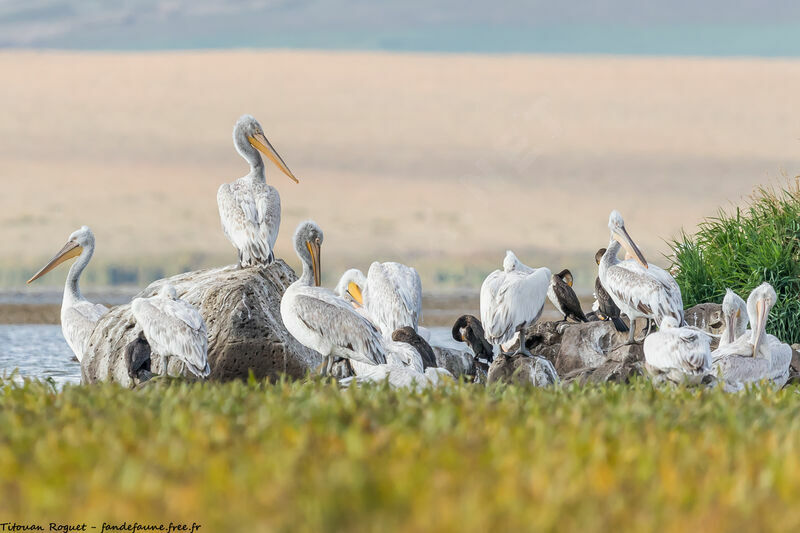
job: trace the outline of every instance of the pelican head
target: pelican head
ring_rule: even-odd
[[[516,256],[511,250],[507,250],[506,255],[503,262],[503,267],[505,272],[510,272],[517,269],[521,263]]]
[[[757,355],[761,343],[766,332],[766,324],[770,310],[777,301],[777,294],[771,285],[765,282],[760,285],[750,293],[747,302],[747,309],[751,324],[753,328],[753,337],[752,341],[753,347],[753,357]]]
[[[256,150],[267,157],[285,174],[296,183],[300,183],[265,136],[262,128],[258,121],[251,115],[245,114],[239,118],[235,125],[233,132],[233,138],[235,146],[240,155],[249,161],[254,157],[258,158]]]
[[[610,213],[608,226],[611,233],[611,237],[622,245],[625,250],[638,262],[645,268],[648,268],[648,263],[636,245],[627,232],[622,215],[615,210]]]
[[[94,235],[88,226],[83,226],[71,234],[66,243],[56,255],[41,269],[31,278],[26,282],[29,284],[46,274],[62,263],[68,260],[82,255],[85,252],[91,254],[94,248]]]
[[[727,289],[722,305],[723,318],[725,323],[726,341],[731,343],[745,333],[747,324],[747,317],[743,315],[742,311],[747,312],[747,307],[745,301],[730,289]]]
[[[321,229],[314,221],[304,221],[298,226],[294,235],[295,249],[298,255],[304,264],[304,268],[310,267],[313,271],[315,286],[321,286],[320,253],[321,247],[324,237]]]
[[[568,269],[565,269],[560,272],[554,275],[556,276],[564,281],[569,287],[573,287],[573,277],[571,273]]]
[[[363,306],[364,302],[363,293],[366,286],[366,278],[361,270],[355,269],[349,269],[341,277],[336,287],[334,292],[347,301],[356,306]]]
[[[167,284],[163,285],[158,294],[161,297],[172,300],[178,300],[177,292],[174,286],[170,283],[165,283]]]

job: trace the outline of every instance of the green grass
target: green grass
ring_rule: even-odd
[[[697,232],[691,236],[683,233],[671,243],[675,278],[681,288],[685,308],[704,302],[722,302],[726,288],[730,288],[746,299],[752,289],[765,281],[771,283],[778,295],[778,303],[772,308],[767,330],[789,344],[800,342],[800,177],[798,182],[780,190],[760,188],[746,207],[730,212],[721,211],[714,217],[707,219],[699,225]]]
[[[752,390],[737,396],[716,391],[656,390],[647,382],[618,386],[558,389],[490,388],[459,384],[417,394],[374,387],[343,391],[325,383],[252,383],[159,384],[132,392],[112,385],[67,388],[57,393],[47,383],[0,383],[0,521],[68,520],[95,523],[129,520],[199,522],[206,531],[482,531],[531,530],[594,531],[609,530],[654,531],[799,530],[800,518],[800,389]]]

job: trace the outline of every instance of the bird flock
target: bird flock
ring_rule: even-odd
[[[333,290],[321,287],[321,251],[324,238],[322,229],[313,221],[304,221],[295,229],[293,245],[302,265],[302,273],[283,293],[279,307],[284,326],[296,340],[323,356],[320,374],[338,377],[342,385],[386,381],[393,387],[432,387],[454,376],[437,362],[437,349],[453,347],[453,340],[466,343],[469,353],[463,356],[486,373],[497,358],[529,357],[540,378],[533,381],[540,386],[559,382],[551,361],[529,352],[527,330],[539,320],[548,299],[567,321],[589,322],[572,288],[573,276],[567,268],[553,275],[547,267],[531,268],[507,250],[501,268],[487,275],[480,289],[480,319],[470,315],[461,316],[452,327],[452,340],[442,340],[420,325],[422,317],[422,285],[416,269],[396,262],[373,262],[366,275],[358,269],[346,270]],[[614,209],[608,218],[609,244],[596,253],[595,300],[590,317],[612,321],[615,330],[628,333],[626,344],[636,344],[636,318],[648,320],[643,342],[644,366],[654,381],[694,385],[712,383],[734,392],[751,383],[765,381],[781,387],[788,379],[792,348],[766,332],[766,321],[778,295],[767,282],[753,290],[746,301],[728,289],[722,305],[725,328],[713,352],[711,334],[686,324],[680,288],[670,273],[648,262],[628,232],[621,214]],[[234,147],[250,166],[248,174],[219,188],[217,198],[222,230],[237,251],[239,268],[259,268],[272,264],[281,220],[281,201],[277,189],[266,183],[263,155],[296,184],[298,180],[264,134],[256,118],[246,114],[236,122],[233,132]],[[142,339],[149,344],[155,373],[205,380],[210,376],[206,323],[198,309],[178,297],[175,287],[166,282],[155,296],[134,299],[130,306]],[[28,283],[40,278],[69,259],[77,258],[67,274],[61,310],[62,333],[77,359],[83,360],[94,326],[110,309],[87,301],[80,292],[79,279],[94,253],[95,239],[90,229],[84,226],[70,235],[65,245]]]

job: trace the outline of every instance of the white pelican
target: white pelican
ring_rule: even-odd
[[[376,383],[387,382],[391,388],[412,388],[416,390],[438,386],[444,378],[454,379],[452,374],[444,368],[429,367],[422,374],[411,368],[386,364],[372,366],[366,371],[353,377],[345,378],[339,381],[342,386],[348,387],[354,383]]]
[[[82,296],[79,286],[79,279],[94,253],[95,241],[93,233],[86,225],[69,235],[68,241],[56,255],[38,272],[27,282],[29,284],[52,270],[58,265],[71,258],[78,257],[77,261],[72,265],[66,279],[61,311],[61,321],[62,333],[78,361],[82,361],[91,334],[98,320],[110,310],[106,307],[100,304],[91,303]]]
[[[677,383],[697,385],[711,370],[710,336],[701,330],[689,327],[680,327],[675,318],[671,316],[665,316],[658,331],[645,337],[643,347],[646,368],[653,375]]]
[[[503,269],[492,272],[483,282],[480,294],[481,321],[484,328],[487,341],[491,344],[504,346],[514,340],[515,335],[519,332],[520,344],[518,353],[532,356],[525,345],[525,328],[536,322],[541,315],[547,294],[551,276],[550,270],[544,267],[533,269],[521,263],[512,251],[507,251],[503,264]]]
[[[732,343],[737,339],[747,333],[747,326],[749,321],[747,315],[747,306],[744,300],[735,293],[731,289],[727,289],[722,305],[723,318],[725,325],[725,329],[720,339],[719,347],[721,347]]]
[[[178,298],[174,286],[168,283],[161,288],[157,295],[146,298],[135,298],[131,304],[131,309],[136,321],[142,328],[145,337],[151,347],[152,355],[157,355],[161,357],[162,376],[167,374],[169,359],[175,358],[181,363],[175,371],[179,376],[184,370],[198,378],[205,379],[210,373],[207,355],[208,343],[206,325],[204,319],[196,308],[187,302]]]
[[[329,374],[334,358],[340,357],[371,365],[386,363],[385,351],[381,336],[376,327],[357,312],[352,306],[329,290],[321,287],[320,252],[323,239],[322,230],[312,220],[299,224],[294,236],[295,250],[303,265],[302,275],[286,289],[281,301],[281,316],[287,329],[301,344],[320,353],[328,362],[322,369],[323,374]]]
[[[622,312],[630,318],[630,329],[628,343],[634,343],[635,319],[641,317],[655,320],[659,326],[664,317],[672,316],[680,326],[684,324],[684,313],[680,288],[670,274],[655,265],[649,265],[627,232],[622,217],[616,209],[610,213],[608,226],[611,234],[610,243],[599,265],[599,276],[602,285]],[[616,257],[622,245],[634,258],[621,261]]]
[[[409,325],[416,331],[422,315],[422,290],[420,276],[414,268],[395,262],[372,262],[366,277],[358,269],[350,269],[344,273],[337,285],[336,292],[345,299],[365,308],[368,316],[381,331],[384,337],[389,338],[396,330]]]
[[[783,386],[788,379],[792,353],[792,348],[772,335],[766,333],[766,324],[770,310],[777,301],[777,294],[769,283],[763,283],[751,292],[747,301],[747,312],[752,329],[749,334],[742,335],[733,342],[720,347],[712,353],[712,367],[714,372],[731,390],[741,388],[744,384],[766,380],[770,381],[779,387]]]
[[[299,182],[264,135],[262,128],[255,118],[249,115],[243,115],[237,122],[233,131],[233,139],[236,150],[250,164],[250,172],[245,176],[231,183],[223,184],[218,191],[217,198],[222,227],[226,236],[238,251],[240,267],[270,264],[274,260],[273,249],[278,234],[281,218],[281,208],[279,192],[273,187],[266,184],[264,164],[260,154],[264,154],[285,174],[295,182]]]

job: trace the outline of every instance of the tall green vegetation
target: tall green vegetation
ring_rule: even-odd
[[[765,281],[771,283],[778,295],[778,301],[770,315],[768,331],[787,343],[800,343],[800,177],[795,183],[781,189],[759,188],[746,206],[731,212],[720,211],[717,215],[702,222],[693,236],[683,233],[671,243],[673,254],[672,269],[681,288],[685,307],[705,302],[721,302],[727,287],[746,299],[752,289]]]
[[[335,384],[242,382],[191,384],[160,381],[133,392],[110,384],[87,387],[67,386],[60,393],[43,383],[16,384],[0,379],[0,521],[39,522],[89,523],[99,533],[101,523],[200,523],[200,533],[276,532],[513,531],[704,531],[800,531],[800,406],[797,386],[777,391],[766,388],[730,396],[721,390],[656,389],[644,379],[627,386],[528,388],[455,384],[424,392],[394,391],[378,386],[339,390]]]

